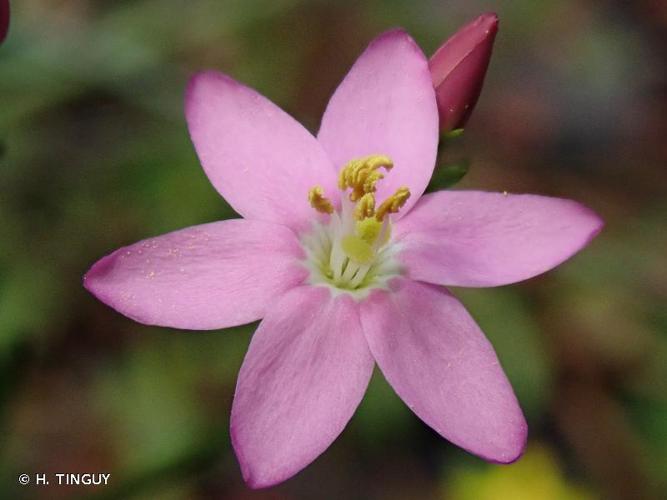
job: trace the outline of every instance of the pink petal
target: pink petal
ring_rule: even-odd
[[[442,191],[424,196],[407,217],[398,222],[394,228],[394,237],[401,242],[402,250],[399,257],[411,278],[436,284],[477,287],[504,285],[533,277],[551,269],[569,258],[589,243],[601,230],[603,222],[596,214],[584,206],[569,200],[533,195],[514,195],[469,191]]]
[[[266,487],[283,481],[301,470],[323,452],[343,430],[362,398],[372,373],[374,363],[361,330],[356,303],[346,294],[333,299],[328,289],[305,286],[293,289],[271,308],[254,335],[239,375],[231,416],[231,437],[246,482],[253,488]]]
[[[275,297],[303,281],[308,274],[299,261],[303,258],[301,247],[293,232],[286,227],[264,222],[234,219],[191,227],[146,240],[118,250],[98,261],[84,277],[84,286],[99,299],[119,312],[139,322],[147,324],[199,330],[223,328],[247,323],[261,318]]]
[[[220,73],[209,71],[196,75],[191,79],[186,96],[186,116],[191,137],[202,165],[213,185],[238,213],[247,218],[288,224],[294,228],[302,227],[305,221],[312,219],[315,213],[308,203],[308,190],[316,185],[322,186],[327,196],[336,196],[336,172],[318,141],[295,120],[268,100],[251,89]]]
[[[385,179],[378,184],[378,202],[382,200],[400,187],[407,186],[412,195],[398,216],[407,212],[425,190],[433,171],[438,141],[438,114],[434,91],[426,58],[413,40],[402,30],[394,30],[377,37],[355,63],[330,100],[323,118],[318,138],[338,169],[351,160],[371,154],[385,154],[393,159],[395,167]]]
[[[443,288],[399,278],[391,282],[391,291],[375,291],[361,306],[362,325],[372,353],[386,378],[398,394],[421,419],[449,441],[489,461],[507,463],[516,460],[523,451],[526,442],[527,426],[514,394],[491,345],[462,305]]]

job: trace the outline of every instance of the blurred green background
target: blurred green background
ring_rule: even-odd
[[[524,0],[489,2],[464,0],[384,1],[223,0],[14,0],[9,38],[0,48],[0,487],[3,498],[185,498],[520,499],[667,498],[667,81],[665,76],[666,4],[655,0],[622,1]],[[491,466],[445,442],[410,413],[376,371],[366,398],[344,433],[322,457],[293,479],[269,491],[249,491],[244,485],[229,442],[228,420],[236,374],[255,325],[221,332],[181,332],[138,325],[99,303],[81,287],[81,276],[97,258],[123,245],[181,227],[234,216],[201,171],[188,136],[181,105],[187,75],[206,67],[217,68],[254,87],[315,131],[329,95],[366,44],[383,29],[404,25],[429,55],[458,27],[487,9],[498,12],[502,22],[484,92],[463,136],[448,143],[445,162],[470,161],[470,171],[457,188],[532,192],[577,199],[599,212],[608,222],[603,234],[582,253],[552,273],[515,286],[483,290],[455,290],[493,342],[530,422],[530,442],[525,458],[513,466]],[[19,487],[17,475],[38,472],[110,472],[111,485],[103,488]]]

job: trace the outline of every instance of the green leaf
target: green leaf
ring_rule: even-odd
[[[429,184],[427,187],[426,192],[432,192],[452,187],[460,181],[467,173],[469,169],[469,160],[463,160],[456,163],[442,165],[436,168]]]
[[[456,138],[462,135],[464,131],[464,129],[462,128],[458,128],[441,134],[441,142],[445,140]]]

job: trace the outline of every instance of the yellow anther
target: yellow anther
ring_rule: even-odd
[[[315,186],[309,190],[308,195],[308,199],[310,204],[313,208],[319,212],[329,214],[333,213],[334,209],[333,205],[329,199],[324,196],[323,188],[320,186]]]
[[[361,183],[361,190],[366,193],[370,193],[375,192],[376,188],[375,187],[378,181],[384,178],[384,175],[376,170],[371,172],[363,179],[363,183]]]
[[[376,211],[375,218],[379,221],[383,221],[385,216],[389,213],[397,213],[410,196],[410,190],[406,187],[401,187],[392,195],[384,201]]]
[[[368,217],[372,217],[374,215],[375,207],[375,198],[373,193],[367,193],[360,198],[357,203],[354,210],[354,218],[359,221],[360,221]]]
[[[377,171],[381,167],[388,171],[393,167],[393,162],[389,157],[382,155],[371,155],[366,157],[350,161],[340,172],[338,185],[341,191],[351,187],[352,191],[349,196],[350,201],[357,201],[366,194],[371,193],[375,191],[375,184],[384,177],[383,174]]]
[[[376,169],[380,167],[384,167],[388,171],[393,168],[393,161],[388,156],[384,155],[370,155],[364,159],[365,164],[369,166],[369,168]]]

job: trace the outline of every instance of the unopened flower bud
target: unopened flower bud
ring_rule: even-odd
[[[429,61],[429,65],[436,94],[440,120],[440,128],[443,133],[463,127],[478,99],[490,59],[494,41],[498,28],[498,16],[493,13],[485,13],[459,30],[441,45]]]
[[[9,24],[9,0],[0,0],[0,43],[2,43],[7,35]]]

